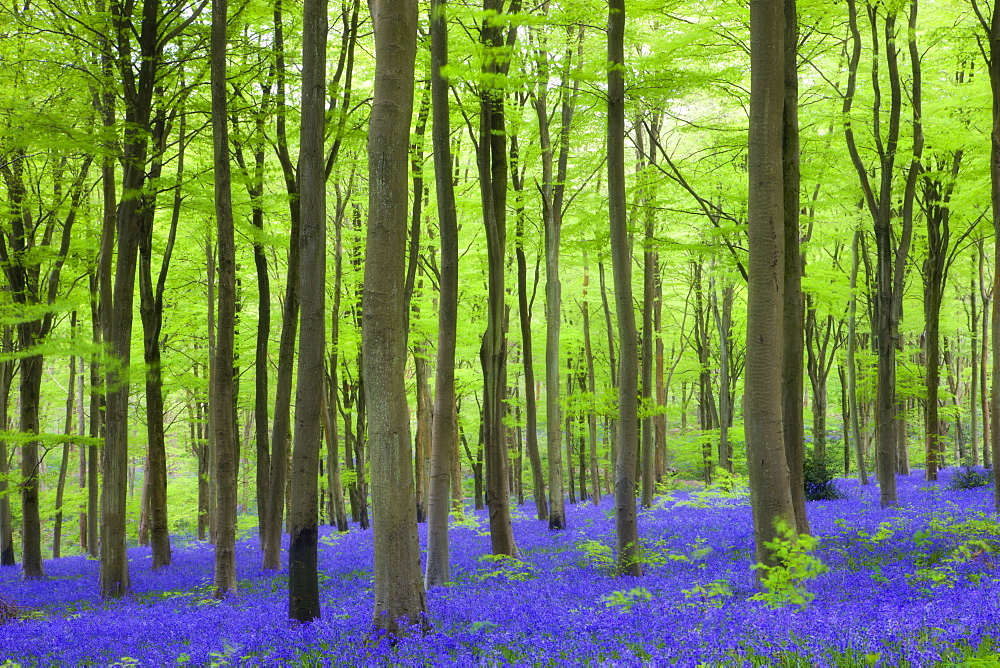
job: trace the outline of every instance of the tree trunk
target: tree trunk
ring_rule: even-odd
[[[779,522],[795,528],[796,522],[783,434],[781,376],[773,371],[782,367],[783,333],[784,238],[782,168],[784,78],[783,74],[784,10],[782,0],[751,0],[751,91],[748,171],[749,175],[748,226],[749,241],[745,415],[748,467],[757,562],[774,566],[777,558],[768,544],[777,537]]]
[[[317,566],[319,505],[318,478],[323,396],[325,384],[325,339],[326,217],[324,140],[325,126],[327,0],[306,0],[303,6],[302,80],[302,114],[299,161],[301,193],[299,202],[301,223],[299,242],[300,322],[294,437],[290,478],[288,614],[292,620],[307,622],[321,617]]]
[[[720,343],[719,372],[719,465],[729,473],[733,472],[733,450],[728,433],[732,411],[730,403],[730,379],[732,332],[732,309],[734,294],[734,287],[730,282],[722,287],[722,307],[720,311],[717,298],[713,290],[713,312]]]
[[[913,186],[916,176],[920,145],[915,134],[913,152],[904,195],[901,233],[895,235],[892,229],[894,168],[899,139],[902,98],[898,65],[898,50],[895,45],[896,31],[896,11],[889,11],[884,18],[883,34],[890,91],[890,106],[884,135],[880,132],[881,96],[876,96],[873,114],[878,145],[878,165],[874,172],[879,180],[877,188],[871,181],[869,166],[864,163],[856,145],[850,119],[862,46],[855,0],[848,0],[849,19],[852,41],[847,90],[844,97],[845,138],[864,193],[864,199],[873,223],[877,251],[876,272],[875,324],[873,328],[878,362],[878,384],[875,409],[876,415],[877,463],[881,505],[897,505],[896,481],[898,437],[895,356],[899,341],[899,323],[901,319],[905,261],[908,253],[912,228]],[[869,14],[873,39],[878,43],[878,13],[872,10]]]
[[[970,279],[970,291],[971,311],[969,325],[969,330],[971,334],[970,361],[971,368],[970,391],[970,421],[971,443],[971,458],[973,466],[979,466],[979,447],[978,406],[979,382],[978,332],[979,322],[977,307],[977,288],[975,280],[976,257],[972,256],[972,271]]]
[[[295,170],[288,153],[288,144],[285,126],[285,71],[282,11],[280,1],[275,4],[274,17],[276,68],[277,148],[286,186],[291,224],[281,328],[275,386],[275,399],[272,425],[270,467],[268,479],[268,497],[264,507],[266,515],[263,566],[266,570],[280,568],[281,546],[287,475],[288,445],[291,429],[292,380],[294,371],[296,336],[299,314],[299,238],[300,230],[299,187]]]
[[[805,453],[803,407],[803,340],[804,314],[801,281],[804,265],[799,246],[800,176],[797,57],[798,34],[796,4],[795,0],[784,0],[784,104],[782,134],[783,225],[784,245],[782,338],[782,379],[781,383],[783,435],[797,534],[809,533],[804,494],[803,467]]]
[[[339,361],[341,296],[343,280],[343,252],[342,235],[343,213],[346,207],[346,198],[342,197],[338,188],[337,195],[337,213],[335,217],[335,270],[333,304],[331,315],[331,351],[329,355],[329,371],[325,379],[325,389],[326,405],[322,408],[325,421],[324,428],[327,435],[329,483],[331,491],[334,516],[331,523],[335,521],[339,532],[349,531],[343,485],[341,477],[339,437],[337,427],[337,418],[339,409],[338,368]],[[349,451],[350,445],[345,437],[345,451]]]
[[[364,279],[362,357],[371,454],[373,497],[375,604],[373,622],[376,630],[403,635],[411,624],[426,628],[426,596],[421,577],[420,552],[414,508],[415,500],[406,393],[404,383],[406,306],[402,298],[405,268],[408,145],[413,103],[413,85],[416,44],[417,7],[415,1],[391,2],[373,0],[371,6],[376,42],[375,89],[369,128],[369,220]]]
[[[505,272],[507,163],[506,140],[502,91],[485,89],[480,93],[480,121],[477,160],[488,257],[488,276],[487,327],[482,340],[480,355],[484,381],[483,402],[487,502],[489,509],[491,547],[494,554],[516,555],[516,547],[511,526],[506,468],[506,445],[503,422],[506,391],[506,335]],[[480,41],[486,49],[494,51],[504,46],[504,40],[498,25],[490,19],[481,26]],[[483,74],[489,78],[506,74],[506,65],[501,65],[497,56],[484,59]],[[503,9],[502,0],[484,0],[484,11],[500,13]],[[516,0],[507,10],[515,13],[519,5]],[[555,512],[550,504],[550,526]]]
[[[987,61],[990,79],[992,98],[992,126],[990,163],[992,218],[994,230],[994,271],[992,297],[991,350],[993,377],[989,409],[989,447],[991,456],[989,460],[993,469],[995,508],[1000,512],[1000,270],[1000,215],[1000,3],[994,2],[989,19],[984,15],[977,2],[973,4],[989,45]],[[984,447],[987,440],[984,434]],[[986,338],[984,334],[984,348]]]
[[[144,212],[139,242],[140,315],[143,328],[145,379],[146,422],[148,445],[148,461],[147,478],[144,482],[144,493],[148,502],[148,527],[151,533],[152,545],[153,570],[171,564],[171,551],[167,510],[167,466],[164,427],[164,406],[161,367],[161,334],[163,315],[163,299],[167,274],[173,249],[182,201],[181,186],[183,176],[186,117],[182,115],[180,120],[177,177],[168,237],[155,286],[152,275],[152,257],[154,210],[148,209]]]
[[[0,566],[12,566],[16,564],[13,538],[13,529],[8,482],[10,456],[6,440],[0,439]],[[6,359],[0,362],[0,430],[9,430],[9,401],[14,372],[14,359]],[[10,326],[2,326],[2,352],[8,357],[13,351],[12,333]]]
[[[452,476],[452,461],[457,453],[455,398],[455,354],[458,320],[458,234],[455,198],[451,169],[449,86],[441,70],[448,65],[448,32],[445,0],[432,0],[430,12],[431,58],[432,140],[441,253],[437,356],[431,440],[431,458],[429,478],[427,545],[427,559],[424,581],[426,589],[450,581],[450,556],[448,526],[449,511],[451,504],[449,482]],[[537,442],[532,467],[537,458]],[[529,457],[532,436],[529,431]],[[534,416],[532,411],[529,415],[529,425]],[[526,375],[531,365],[526,361]],[[526,347],[525,355],[530,355],[530,348]]]
[[[55,517],[53,533],[53,558],[59,558],[61,554],[61,542],[63,519],[63,500],[70,456],[72,449],[71,443],[68,439],[63,445],[56,491],[55,508]],[[65,409],[64,427],[63,432],[66,437],[71,437],[73,430],[75,396],[76,392],[76,356],[70,356],[70,372]],[[75,339],[76,331],[76,311],[71,314],[71,339]]]
[[[232,211],[226,88],[226,46],[227,0],[212,0],[211,56],[211,81],[215,215],[218,250],[218,310],[216,346],[213,358],[212,391],[210,402],[214,400],[212,434],[216,454],[214,476],[217,499],[215,526],[215,560],[213,594],[216,598],[224,598],[237,589],[235,554],[236,528],[236,472],[237,460],[234,405],[234,337],[236,322],[236,281],[234,224]]]
[[[620,355],[618,374],[619,406],[615,484],[615,520],[617,555],[617,569],[621,574],[641,575],[640,550],[637,521],[635,476],[638,444],[637,414],[638,382],[638,357],[635,317],[632,301],[631,268],[632,261],[627,229],[624,138],[625,130],[624,39],[625,25],[625,0],[609,0],[608,35],[608,107],[607,133],[609,220]]]
[[[868,485],[868,480],[861,438],[860,423],[857,395],[856,377],[857,373],[855,356],[857,345],[856,318],[856,286],[859,263],[859,246],[862,234],[860,230],[855,230],[852,242],[852,260],[850,276],[850,294],[847,349],[846,356],[848,387],[847,395],[849,404],[850,426],[851,435],[855,445],[856,463],[859,479],[862,485]]]
[[[642,407],[641,430],[641,502],[644,509],[652,506],[654,490],[654,460],[653,419],[652,414],[654,393],[653,388],[653,361],[655,333],[653,327],[653,313],[655,289],[654,279],[657,257],[652,246],[654,242],[655,219],[654,202],[651,194],[647,193],[646,210],[644,226],[643,265],[643,279],[641,369],[641,397]],[[656,153],[651,148],[650,155]]]
[[[424,470],[424,461],[428,457],[430,449],[432,410],[428,374],[428,346],[425,344],[413,345],[414,370],[417,406],[417,425],[414,443],[414,458],[416,515],[418,523],[427,522],[426,515],[425,499],[427,495],[427,482],[426,477],[428,472]]]
[[[587,393],[589,393],[588,408],[589,459],[591,486],[591,499],[595,505],[599,504],[601,499],[601,491],[597,447],[597,417],[595,367],[591,339],[589,312],[589,303],[587,299],[587,290],[589,283],[589,271],[586,252],[584,250],[584,272],[583,281],[582,312],[584,343],[584,354],[586,365]]]

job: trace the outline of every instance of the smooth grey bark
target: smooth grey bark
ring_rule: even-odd
[[[991,456],[988,461],[992,464],[994,484],[994,506],[1000,512],[1000,271],[996,271],[1000,264],[1000,3],[994,2],[988,19],[984,9],[974,0],[973,6],[987,42],[983,52],[988,53],[987,61],[992,95],[992,123],[990,164],[992,219],[994,230],[994,264],[992,316],[991,329],[992,384],[989,406],[989,440],[984,436],[984,449],[988,441]],[[984,348],[987,339],[984,334]]]
[[[153,570],[171,564],[171,552],[167,506],[167,464],[164,425],[164,406],[161,364],[161,336],[163,317],[163,298],[179,220],[182,200],[181,186],[184,174],[184,152],[186,140],[186,115],[180,114],[176,183],[168,234],[155,284],[152,275],[152,257],[154,212],[151,207],[145,210],[141,223],[139,246],[139,271],[140,315],[143,328],[143,346],[145,367],[145,387],[147,440],[148,444],[148,475],[144,487],[148,506],[148,523],[152,544]],[[163,153],[165,137],[163,129],[158,129],[158,155]],[[153,171],[157,176],[162,162],[158,157]]]
[[[100,575],[100,591],[103,598],[120,598],[130,589],[130,583],[125,539],[126,499],[128,480],[128,400],[130,385],[127,372],[130,363],[134,297],[140,221],[147,201],[142,195],[145,187],[153,99],[163,47],[158,27],[162,18],[160,0],[144,0],[141,7],[141,23],[136,27],[132,16],[119,1],[110,4],[116,47],[122,68],[126,119],[123,142],[121,195],[115,218],[116,254],[113,285],[109,292],[102,289],[102,311],[106,316],[108,350],[110,361],[106,368],[107,402],[105,416],[105,443],[102,452],[103,485],[101,498]],[[138,53],[133,52],[131,42],[134,33],[138,33]]]
[[[450,554],[448,528],[450,493],[451,462],[457,449],[455,441],[455,354],[458,319],[458,234],[455,198],[451,169],[449,84],[441,72],[448,62],[447,0],[433,0],[430,7],[432,140],[441,255],[439,274],[439,296],[437,362],[433,411],[427,518],[427,559],[423,584],[428,588],[450,581]]]
[[[517,551],[510,519],[510,503],[507,472],[507,447],[503,420],[505,412],[507,351],[506,346],[507,315],[505,303],[506,225],[506,207],[508,174],[507,147],[503,91],[485,85],[479,92],[479,132],[477,150],[477,163],[482,209],[487,241],[488,271],[487,323],[480,349],[480,361],[483,371],[483,417],[487,499],[492,553],[514,555]],[[485,19],[480,28],[480,42],[489,55],[483,59],[482,71],[486,81],[495,81],[507,73],[509,59],[499,57],[500,49],[511,48],[517,31],[512,29],[505,40],[499,25],[493,19]],[[483,6],[487,15],[504,13],[503,0],[484,0]],[[519,0],[514,0],[505,12],[514,14],[520,9]]]
[[[848,314],[848,335],[846,357],[848,388],[847,393],[849,404],[850,425],[851,437],[854,442],[856,458],[856,464],[859,480],[863,486],[868,484],[868,477],[865,465],[860,427],[860,417],[858,411],[856,355],[857,343],[856,308],[857,300],[856,291],[859,262],[859,247],[862,233],[860,229],[855,231],[852,240],[852,257],[850,275],[850,298]]]
[[[295,421],[290,481],[291,485],[289,512],[289,586],[288,615],[301,623],[321,617],[318,578],[318,521],[319,511],[318,480],[325,370],[326,184],[324,145],[325,123],[327,14],[327,0],[305,0],[303,7],[302,74],[302,113],[299,145],[300,211],[299,261],[300,327],[297,374]]]
[[[413,624],[427,629],[427,605],[420,564],[420,549],[414,512],[415,496],[404,373],[406,358],[406,308],[403,292],[405,266],[408,150],[413,102],[413,86],[416,49],[417,3],[413,0],[374,0],[370,3],[375,35],[375,86],[368,140],[369,178],[369,218],[362,312],[362,358],[370,450],[373,508],[375,602],[373,623],[376,630],[396,635],[405,634]]]
[[[213,363],[211,406],[215,461],[214,477],[217,499],[214,539],[215,555],[213,596],[222,599],[237,590],[235,551],[236,532],[237,452],[234,407],[234,339],[236,324],[236,288],[235,237],[231,193],[231,170],[229,152],[226,79],[227,23],[228,0],[212,0],[211,53],[211,95],[215,210],[218,253],[218,326]]]
[[[809,525],[806,513],[803,473],[805,451],[803,405],[803,342],[804,314],[801,278],[804,271],[804,260],[800,251],[800,146],[798,120],[798,90],[797,53],[798,35],[796,0],[784,0],[784,96],[782,142],[783,217],[784,250],[782,332],[782,415],[784,444],[789,471],[789,481],[795,513],[796,533],[809,533]]]
[[[280,568],[282,535],[287,475],[288,445],[291,429],[292,384],[295,360],[295,350],[299,312],[299,249],[300,221],[299,188],[296,171],[289,154],[286,127],[285,81],[286,71],[284,52],[282,0],[276,0],[273,14],[276,68],[276,150],[285,183],[291,224],[284,297],[282,303],[282,317],[278,356],[278,365],[275,382],[275,400],[272,424],[270,466],[268,481],[268,494],[265,505],[265,522],[263,568],[268,569]]]
[[[899,137],[902,100],[896,43],[896,10],[888,10],[882,18],[882,37],[879,36],[879,12],[874,9],[868,13],[874,45],[884,44],[890,92],[888,118],[883,131],[881,95],[877,95],[872,111],[876,132],[876,166],[873,173],[879,180],[876,188],[870,175],[873,168],[865,163],[859,151],[850,117],[857,85],[857,77],[862,45],[855,0],[847,0],[851,38],[851,52],[848,65],[848,81],[843,104],[844,132],[849,152],[860,182],[865,204],[872,219],[877,253],[875,275],[876,289],[874,334],[878,361],[878,383],[875,412],[876,416],[877,468],[882,506],[896,505],[898,501],[896,485],[899,428],[896,389],[896,351],[900,344],[899,333],[906,262],[912,231],[912,217],[903,213],[900,233],[893,233],[892,222],[894,206],[893,186]],[[912,207],[912,183],[915,179],[918,156],[913,154],[902,208]],[[873,63],[873,76],[878,86],[878,59]]]
[[[783,156],[784,48],[784,2],[780,0],[750,0],[751,55],[751,87],[748,166],[749,177],[748,230],[749,239],[746,373],[744,406],[749,482],[757,562],[774,566],[776,557],[767,545],[778,535],[778,523],[795,528],[796,521],[783,436],[781,378],[774,370],[781,368],[783,343],[784,230]]]
[[[624,39],[626,17],[624,0],[608,0],[608,71],[607,134],[609,221],[620,356],[618,373],[619,409],[617,428],[617,455],[615,469],[615,496],[616,568],[621,574],[642,575],[636,505],[636,470],[638,443],[638,362],[637,335],[631,285],[631,253],[627,229],[624,137],[625,131]]]

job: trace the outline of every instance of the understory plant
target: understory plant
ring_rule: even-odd
[[[827,571],[826,567],[813,552],[819,545],[819,539],[807,534],[796,535],[792,527],[779,517],[775,522],[777,536],[771,541],[766,542],[765,545],[771,552],[776,563],[772,565],[761,563],[754,564],[751,568],[761,571],[759,579],[764,591],[753,596],[749,599],[763,601],[772,607],[779,607],[789,604],[803,606],[813,600],[814,595],[806,589],[806,583]]]

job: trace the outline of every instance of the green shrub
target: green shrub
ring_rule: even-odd
[[[750,600],[762,600],[772,607],[780,607],[787,604],[804,606],[813,599],[814,595],[806,590],[805,584],[827,570],[826,566],[812,552],[819,546],[819,539],[807,534],[796,535],[794,529],[785,522],[779,519],[774,523],[778,535],[772,540],[764,544],[772,551],[776,564],[771,566],[760,563],[754,564],[753,568],[761,571],[760,582],[765,591],[751,597]]]

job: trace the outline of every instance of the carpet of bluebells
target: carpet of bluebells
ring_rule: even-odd
[[[880,509],[877,486],[837,480],[844,499],[808,503],[813,533],[822,539],[815,553],[828,569],[805,584],[810,602],[783,605],[750,598],[758,593],[750,560],[752,545],[750,511],[745,496],[726,493],[672,493],[641,513],[640,528],[645,550],[645,575],[639,578],[612,575],[607,565],[613,538],[612,505],[578,504],[567,509],[568,530],[552,534],[523,506],[516,517],[515,534],[522,554],[519,560],[490,558],[485,514],[471,513],[451,530],[453,583],[427,593],[433,632],[392,642],[369,634],[372,605],[372,533],[354,529],[343,535],[324,527],[320,547],[323,618],[307,625],[286,621],[286,571],[264,572],[254,535],[238,545],[239,594],[221,602],[211,599],[212,546],[174,538],[174,565],[152,573],[148,547],[129,550],[133,594],[121,601],[105,602],[98,597],[98,563],[80,556],[47,561],[45,581],[22,581],[18,567],[0,568],[0,597],[17,606],[20,618],[0,623],[0,660],[15,665],[516,665],[928,665],[995,656],[993,638],[1000,635],[1000,528],[992,512],[992,488],[949,491],[950,469],[934,484],[923,482],[921,472],[899,479],[899,508]]]

